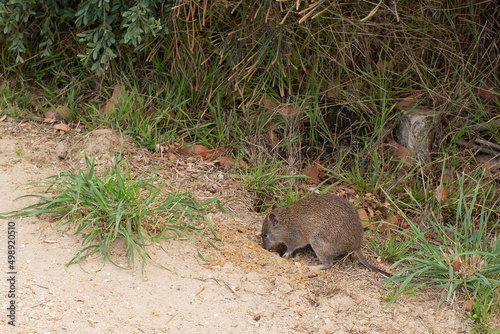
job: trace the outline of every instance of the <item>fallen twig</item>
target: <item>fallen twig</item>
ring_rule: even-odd
[[[500,145],[498,144],[492,143],[488,141],[480,139],[476,139],[475,141],[480,144],[485,145],[495,150],[496,150],[500,151]]]
[[[466,141],[460,140],[459,140],[455,142],[457,145],[469,148],[478,151],[475,153],[480,152],[491,155],[494,157],[496,157],[500,155],[500,152],[489,148],[486,148],[478,146]]]

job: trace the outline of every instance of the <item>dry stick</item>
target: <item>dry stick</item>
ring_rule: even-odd
[[[238,294],[233,290],[235,289],[232,289],[230,285],[223,280],[222,281],[223,283],[227,289],[231,292],[237,297],[239,298]]]
[[[469,129],[479,131],[485,131],[490,129],[484,124],[488,124],[492,123],[496,125],[496,126],[500,126],[500,120],[496,119],[497,120],[490,120],[489,122],[482,124],[475,124],[468,126]]]
[[[480,144],[486,145],[487,146],[493,149],[500,151],[500,145],[498,144],[492,143],[485,140],[480,139],[476,139],[475,141]]]
[[[460,140],[455,142],[457,145],[466,147],[472,149],[476,150],[479,152],[485,153],[491,155],[495,157],[499,155],[500,155],[500,152],[496,151],[492,149],[480,147],[478,146],[462,140]]]

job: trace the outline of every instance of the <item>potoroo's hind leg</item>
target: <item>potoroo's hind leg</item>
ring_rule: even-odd
[[[320,237],[313,237],[311,240],[311,246],[315,252],[319,260],[321,261],[322,265],[318,266],[310,266],[310,269],[314,270],[316,269],[327,270],[331,268],[333,264],[334,260],[346,253],[338,250],[335,246]]]

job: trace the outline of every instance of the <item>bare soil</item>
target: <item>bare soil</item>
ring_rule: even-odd
[[[68,133],[56,133],[50,126],[31,123],[20,124],[8,119],[0,123],[0,213],[21,208],[33,202],[31,198],[15,199],[32,191],[24,185],[64,171],[84,167],[84,152],[91,157],[95,157],[98,165],[109,164],[120,150],[137,173],[151,166],[178,191],[188,191],[199,201],[217,196],[222,202],[237,198],[225,206],[232,214],[216,211],[207,215],[221,241],[213,240],[219,247],[214,249],[202,241],[197,245],[207,262],[203,262],[197,255],[196,245],[187,239],[165,240],[148,248],[153,260],[147,263],[142,275],[140,262],[127,271],[105,262],[97,255],[76,265],[66,266],[79,248],[82,240],[69,226],[54,230],[50,217],[34,217],[15,219],[17,235],[16,327],[8,326],[7,319],[7,220],[0,220],[0,259],[2,271],[0,333],[13,333],[467,333],[470,325],[465,316],[462,297],[458,295],[451,301],[435,309],[440,296],[431,291],[405,296],[387,308],[386,299],[392,291],[380,282],[382,276],[367,270],[352,256],[346,257],[329,271],[313,272],[308,269],[309,264],[318,264],[311,249],[300,250],[294,259],[282,259],[279,254],[261,249],[259,233],[262,219],[252,209],[252,200],[228,171],[195,161],[161,163],[149,153],[135,146],[129,137],[122,139],[118,133],[105,129],[83,134],[73,130]],[[118,240],[113,246],[118,263],[127,266],[126,259],[119,256],[124,247]],[[387,271],[390,264],[384,263],[365,250],[368,260]],[[170,269],[161,269],[155,262]]]

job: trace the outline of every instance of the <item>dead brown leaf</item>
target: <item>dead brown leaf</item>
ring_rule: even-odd
[[[0,122],[4,121],[6,119],[7,115],[5,114],[0,118]]]
[[[447,200],[447,196],[446,192],[445,187],[443,184],[439,184],[436,189],[435,193],[435,197],[439,203],[443,202]]]
[[[280,142],[278,137],[275,133],[274,131],[270,130],[267,132],[267,136],[269,141],[272,146],[277,146]]]
[[[70,130],[69,125],[68,125],[64,123],[58,123],[60,124],[55,124],[53,127],[54,129],[59,130],[65,132],[69,131]]]
[[[365,228],[370,224],[369,218],[365,210],[363,209],[357,209],[359,215],[364,229]]]
[[[199,144],[195,144],[197,145],[192,146],[192,148],[194,155],[200,155],[200,156],[204,155],[208,155],[213,154],[214,150],[211,150],[206,147],[206,146]]]
[[[466,311],[470,311],[472,308],[473,304],[471,300],[469,299],[465,302],[464,307]]]
[[[46,111],[44,115],[44,119],[43,122],[46,123],[53,123],[56,121],[57,115],[57,111],[53,109],[49,109],[51,110]]]
[[[215,150],[213,149],[209,149],[205,151],[202,151],[198,153],[195,152],[195,155],[202,158],[203,160],[210,159],[214,158],[215,152]]]
[[[403,98],[398,102],[396,104],[397,107],[407,109],[412,108],[418,104],[419,100],[419,98],[424,94],[422,93],[416,93],[409,96]]]
[[[264,97],[262,101],[265,108],[272,110],[273,110],[278,106],[278,102],[268,97]]]
[[[278,113],[285,117],[290,117],[298,115],[300,113],[300,109],[298,107],[294,106],[281,106],[283,107],[278,107],[276,110]]]
[[[211,158],[215,158],[223,154],[224,153],[224,149],[220,147],[216,149],[215,149],[213,154]]]
[[[379,231],[382,233],[387,233],[392,229],[397,229],[398,226],[400,226],[400,222],[399,218],[401,217],[395,215],[391,215],[386,219],[388,220],[380,222],[379,227]]]
[[[179,153],[184,154],[194,154],[194,150],[193,146],[184,147],[182,147],[186,145],[186,143],[182,143],[184,144],[179,145],[178,150]]]
[[[189,144],[186,141],[182,140],[180,140],[180,141],[172,145],[169,145],[170,150],[171,149],[175,149],[175,150],[179,149],[183,146],[187,146]]]
[[[373,208],[367,207],[368,212],[370,217],[373,217],[374,215],[374,211],[371,209]]]
[[[388,222],[393,228],[400,225],[400,217],[395,215],[391,215],[387,220]]]
[[[116,84],[114,88],[114,90],[111,97],[108,101],[101,109],[101,111],[106,113],[113,112],[115,109],[116,105],[120,102],[121,92],[121,88],[120,84]]]
[[[458,259],[451,261],[451,265],[453,269],[454,272],[459,272],[461,267],[461,261]]]
[[[58,106],[56,109],[56,115],[60,116],[63,119],[68,119],[70,114],[69,109],[65,106]]]
[[[410,162],[412,161],[411,157],[412,151],[398,143],[394,140],[391,138],[387,138],[387,142],[388,142],[393,151],[395,161],[396,160],[406,162]]]
[[[222,167],[227,168],[231,167],[235,165],[235,160],[229,157],[225,157],[221,156],[214,160],[215,161],[213,162]]]
[[[488,101],[488,102],[497,103],[500,101],[500,94],[494,91],[494,85],[490,83],[485,83],[484,85],[479,88],[479,92],[478,93],[480,97]]]
[[[242,159],[241,158],[233,159],[229,157],[228,157],[221,156],[216,159],[213,162],[219,166],[223,167],[224,168],[229,168],[233,167],[238,168],[243,168],[247,167],[247,166],[246,162]]]
[[[319,174],[319,159],[314,162],[314,163],[309,165],[306,175],[309,176],[308,183],[314,184],[318,184],[320,183]]]
[[[26,52],[22,52],[19,56],[22,58],[23,62],[19,63],[18,66],[19,70],[22,72],[26,63],[26,62],[28,59],[29,58],[27,53]]]
[[[200,144],[198,144],[188,147],[178,148],[178,152],[182,154],[192,155],[201,157],[202,158],[207,159],[214,158],[214,157],[223,153],[223,149],[221,148],[214,149],[210,149],[205,146]]]
[[[404,228],[403,230],[402,228],[402,232],[403,232],[405,236],[410,237],[411,237],[413,233],[412,229],[408,228]],[[404,238],[400,238],[399,241],[400,241]],[[403,235],[400,236],[403,237]]]

